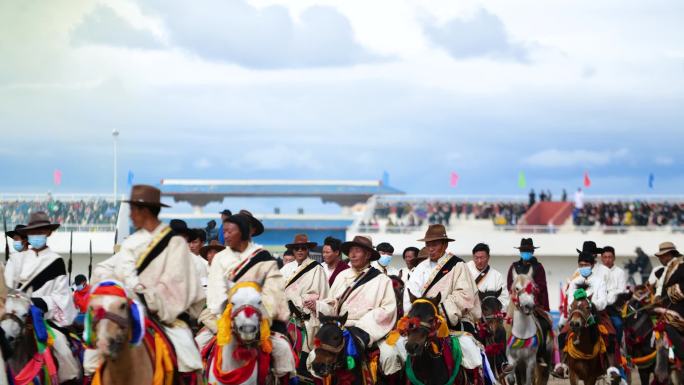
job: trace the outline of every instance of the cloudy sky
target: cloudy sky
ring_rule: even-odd
[[[119,183],[125,187],[127,170],[133,170],[136,182],[157,183],[161,178],[182,177],[223,178],[309,178],[379,179],[386,169],[392,185],[411,193],[519,194],[517,174],[524,170],[529,187],[575,190],[588,170],[593,184],[589,193],[614,194],[683,193],[684,183],[684,22],[684,2],[677,0],[514,0],[248,0],[141,0],[93,1],[71,0],[0,0],[0,150],[0,192],[108,192],[112,189],[113,129],[119,130]],[[63,172],[62,184],[55,189],[51,179],[55,168]],[[448,185],[452,170],[461,177],[455,190]],[[648,174],[655,173],[655,190],[648,189]]]

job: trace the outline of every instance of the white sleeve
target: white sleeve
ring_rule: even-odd
[[[404,314],[408,314],[412,306],[409,294],[409,290],[413,296],[420,297],[422,294],[422,270],[421,266],[418,266],[411,275],[405,287],[403,298],[403,302]]]
[[[223,305],[227,298],[228,287],[223,260],[226,256],[219,253],[214,258],[209,268],[207,283],[207,308],[215,315],[221,315],[223,310]]]
[[[606,308],[607,304],[607,291],[605,285],[605,280],[599,279],[594,281],[596,286],[593,289],[592,299],[591,301],[595,306],[597,311],[602,311]]]
[[[509,302],[509,293],[506,286],[503,275],[499,275],[499,277],[496,283],[499,288],[501,289],[501,293],[498,299],[501,302],[503,311],[507,309]]]
[[[5,283],[7,287],[12,288],[16,288],[16,277],[18,272],[18,268],[16,260],[18,253],[14,253],[16,254],[11,254],[9,259],[5,267],[4,274]]]

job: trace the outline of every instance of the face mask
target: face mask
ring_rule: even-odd
[[[586,278],[591,275],[592,271],[592,268],[590,267],[581,267],[577,270],[579,270],[579,272],[582,277]]]
[[[45,247],[47,239],[47,235],[29,235],[28,238],[29,244],[35,249],[40,249],[44,247]]]
[[[84,289],[85,288],[85,284],[80,284],[82,285],[77,285],[76,288],[77,291],[80,291]]]
[[[520,255],[523,261],[529,261],[532,257],[532,252],[520,252]]]
[[[19,252],[23,250],[24,246],[23,242],[21,240],[19,241],[13,241],[13,246],[16,251]]]
[[[379,264],[385,267],[389,265],[391,261],[392,257],[392,255],[381,255],[378,261]]]

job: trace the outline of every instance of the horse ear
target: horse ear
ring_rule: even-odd
[[[409,297],[411,303],[415,302],[418,298],[414,295],[413,294],[410,289],[407,289],[407,290]]]
[[[433,298],[428,299],[437,307],[441,302],[441,292],[438,292],[436,296]]]
[[[327,323],[325,322],[329,321],[330,317],[325,315],[320,312],[317,312],[317,317],[321,323]]]
[[[497,298],[500,297],[500,296],[502,292],[502,288],[498,289],[495,293],[496,293],[495,297]]]
[[[339,324],[345,325],[348,317],[348,313],[346,311],[340,318],[339,322],[341,323]]]

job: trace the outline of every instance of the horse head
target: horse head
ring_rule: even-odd
[[[114,281],[103,281],[91,288],[83,334],[85,343],[90,346],[94,347],[106,358],[116,359],[124,347],[129,343],[134,346],[140,344],[144,335],[145,323],[144,309],[140,303],[133,299],[133,295],[127,291],[121,283]]]
[[[512,286],[511,287],[511,300],[517,309],[526,315],[531,315],[536,305],[536,295],[538,294],[539,290],[530,274],[515,274]]]
[[[408,315],[399,321],[397,328],[406,334],[406,351],[411,356],[417,356],[421,355],[426,347],[438,337],[446,337],[444,330],[448,336],[448,327],[445,320],[438,312],[438,307],[441,301],[441,292],[435,298],[417,298],[409,291],[409,297],[412,303],[412,307]]]
[[[502,325],[503,313],[503,305],[498,299],[501,294],[502,289],[495,291],[491,291],[479,292],[478,295],[481,303],[482,315],[484,319],[488,334],[492,334],[496,330]]]
[[[647,310],[653,302],[653,296],[649,288],[645,285],[637,285],[633,290],[631,297],[624,306],[623,315],[625,330],[626,334],[628,334],[630,338],[634,338],[633,335],[643,335],[652,330],[653,325],[650,318],[650,312]]]
[[[0,319],[0,324],[7,340],[12,348],[21,338],[26,323],[29,318],[32,304],[31,298],[32,290],[27,293],[18,290],[10,289],[8,292],[5,304],[5,312]]]
[[[264,323],[268,324],[268,320],[264,317],[265,311],[262,302],[261,287],[258,283],[252,282],[238,282],[229,289],[228,301],[223,316],[225,322],[218,325],[220,329],[222,325],[227,328],[226,322],[230,324],[230,330],[224,330],[224,333],[231,333],[236,336],[239,342],[244,345],[253,345],[259,343]]]
[[[568,311],[568,324],[571,330],[578,335],[580,330],[596,324],[596,321],[594,317],[594,308],[591,302],[591,297],[586,294],[587,287],[579,285],[573,294],[574,299]]]
[[[334,373],[346,364],[343,352],[345,347],[344,326],[347,320],[348,313],[338,317],[319,314],[318,316],[321,326],[314,339],[315,353],[315,358],[312,364],[312,368],[316,375],[323,377],[330,375]]]

